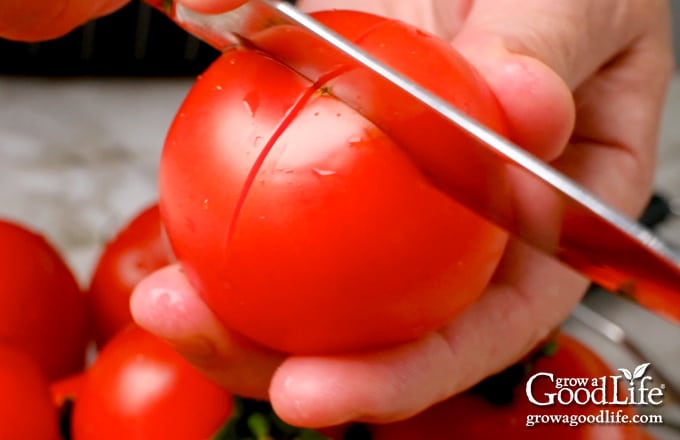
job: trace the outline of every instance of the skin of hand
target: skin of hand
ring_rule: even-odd
[[[660,115],[673,68],[668,1],[658,0],[569,0],[425,0],[301,0],[298,5],[305,10],[340,8],[364,10],[407,21],[450,41],[485,77],[508,116],[513,140],[547,161],[623,212],[635,217],[644,206],[652,189]],[[500,370],[519,359],[567,317],[572,307],[580,300],[588,283],[584,278],[517,242],[511,242],[490,286],[479,301],[442,329],[417,341],[386,350],[350,356],[287,356],[263,349],[221,325],[185,279],[178,265],[161,270],[139,284],[130,303],[134,318],[142,326],[164,338],[206,374],[239,395],[270,399],[277,413],[289,423],[314,427],[332,425],[350,420],[387,421],[408,417]],[[43,2],[36,0],[7,0],[0,15],[0,36],[13,40],[43,40],[63,34],[88,19],[103,15],[123,5],[126,0],[79,0]],[[197,10],[216,13],[239,5],[243,0],[178,0]]]

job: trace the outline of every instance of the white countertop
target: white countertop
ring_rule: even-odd
[[[0,215],[17,219],[43,232],[65,254],[81,281],[86,282],[105,239],[142,207],[155,200],[157,163],[169,123],[190,85],[190,80],[105,80],[0,78]]]

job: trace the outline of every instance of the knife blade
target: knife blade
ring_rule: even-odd
[[[198,13],[177,4],[150,0],[182,28],[220,51],[243,44],[267,53],[315,83],[341,66],[344,73],[331,75],[328,80],[332,94],[369,119],[394,139],[411,159],[443,192],[526,243],[566,264],[609,291],[622,294],[653,310],[660,310],[668,297],[680,299],[680,255],[645,227],[609,206],[574,181],[535,157],[522,148],[477,122],[400,72],[383,63],[285,1],[271,0],[252,0],[229,12],[212,15]],[[471,147],[451,146],[451,155],[419,143],[407,118],[419,119],[424,115],[432,122],[429,126],[444,137],[465,135],[475,140]],[[376,111],[367,99],[376,83],[397,98],[403,125],[390,120],[396,115]],[[285,42],[293,33],[298,41],[305,41],[305,54]],[[466,166],[474,167],[475,173],[451,172],[461,168],[460,158],[464,158]]]

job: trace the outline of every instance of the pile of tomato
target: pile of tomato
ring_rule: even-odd
[[[3,262],[0,273],[3,286],[0,299],[0,438],[22,440],[154,438],[176,439],[210,438],[232,415],[234,408],[233,395],[205,378],[161,340],[134,326],[128,307],[129,298],[135,284],[144,276],[171,261],[172,255],[162,232],[157,206],[153,205],[142,212],[109,242],[103,252],[87,289],[81,288],[61,254],[41,236],[16,222],[0,221],[0,257]]]
[[[417,107],[399,106],[385,90],[321,50],[313,53],[322,69],[304,77],[253,48],[241,47],[226,51],[195,83],[170,130],[161,162],[159,202],[140,212],[104,246],[88,285],[80,286],[56,248],[27,227],[7,221],[0,223],[0,438],[17,440],[164,439],[367,439],[492,438],[501,434],[506,438],[646,438],[637,426],[525,427],[521,421],[531,409],[521,393],[528,371],[549,371],[564,377],[598,377],[611,374],[609,367],[581,343],[560,333],[548,346],[558,348],[549,354],[540,346],[531,358],[488,381],[503,381],[490,396],[483,385],[439,404],[410,419],[387,425],[353,424],[316,432],[287,425],[275,416],[268,404],[240,398],[210,382],[161,340],[134,325],[129,310],[129,297],[136,283],[155,270],[177,260],[208,305],[224,323],[265,346],[286,353],[332,353],[380,348],[415,339],[441,326],[480,297],[501,257],[508,236],[445,195],[437,185],[437,177],[416,166],[394,139],[421,144],[433,164],[441,157],[454,172],[470,172],[465,156],[449,160],[457,143],[472,141],[456,132],[444,132]],[[338,11],[317,14],[316,18],[424,84],[482,122],[503,133],[507,128],[499,106],[477,73],[445,43],[404,24],[371,15]],[[372,93],[374,106],[356,111],[334,97],[333,91],[356,86],[357,93]],[[292,56],[309,41],[288,35]],[[261,36],[273,42],[291,30],[284,27]],[[587,406],[572,409],[589,414],[596,409]],[[488,182],[501,182],[503,169]],[[489,194],[503,190],[490,186]]]
[[[441,403],[408,420],[386,425],[351,424],[315,432],[287,425],[275,416],[266,402],[249,401],[233,395],[204,378],[165,343],[133,325],[127,305],[133,286],[144,276],[174,260],[163,230],[157,205],[153,205],[140,212],[106,244],[87,289],[80,289],[61,255],[45,239],[18,223],[0,221],[1,280],[0,304],[0,438],[57,440],[120,439],[124,438],[196,440],[201,439],[367,439],[384,440],[445,438],[456,433],[456,438],[483,439],[503,434],[508,438],[605,438],[646,439],[646,434],[637,426],[582,425],[579,429],[558,425],[528,427],[523,424],[527,414],[536,413],[523,394],[526,379],[532,371],[549,371],[560,377],[602,377],[614,372],[585,345],[560,332],[530,358],[468,392]],[[573,406],[571,412],[593,414],[601,408]]]

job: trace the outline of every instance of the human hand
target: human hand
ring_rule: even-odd
[[[664,96],[672,70],[667,3],[661,0],[539,1],[496,0],[411,2],[407,0],[358,1],[308,1],[299,4],[303,9],[345,7],[371,11],[409,21],[446,38],[476,66],[492,88],[508,116],[512,139],[569,175],[609,203],[631,216],[638,215],[649,195],[653,179],[656,140]],[[270,399],[279,415],[290,423],[308,426],[332,425],[352,419],[386,421],[406,417],[466,388],[518,360],[565,319],[586,290],[587,280],[518,242],[511,242],[490,286],[480,300],[442,329],[417,341],[386,350],[351,356],[286,356],[266,350],[225,329],[203,303],[176,266],[162,270],[139,284],[132,300],[133,315],[139,324],[166,339],[205,373],[237,394]],[[209,8],[220,8],[219,0],[213,0]]]

